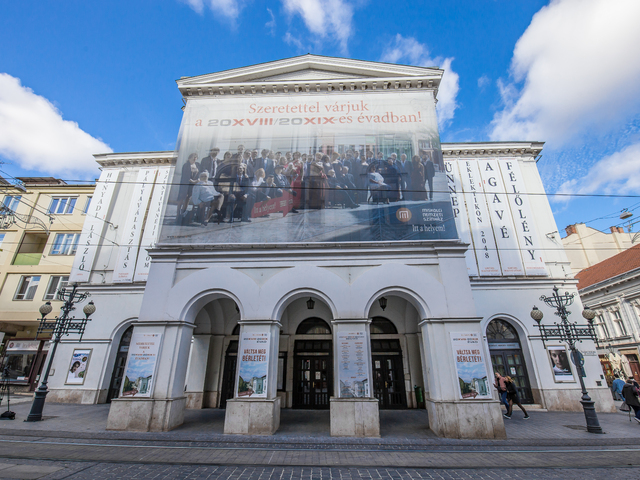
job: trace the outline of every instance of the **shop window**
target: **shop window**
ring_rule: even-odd
[[[10,380],[19,381],[28,381],[29,375],[33,366],[34,361],[36,357],[36,352],[27,354],[25,353],[7,353],[6,358],[6,366],[9,377]]]
[[[48,235],[39,233],[26,233],[23,237],[20,245],[13,261],[13,265],[38,265],[42,256],[46,244],[48,240]]]
[[[80,234],[78,233],[74,233],[62,234],[60,233],[56,235],[50,254],[53,255],[72,255],[76,253]]]
[[[72,214],[74,210],[77,201],[77,197],[53,197],[50,205],[48,213],[53,214]]]
[[[296,331],[296,335],[330,335],[331,331],[329,325],[323,320],[319,318],[311,318],[305,320],[301,322]]]
[[[14,300],[33,300],[41,278],[40,276],[22,276]]]
[[[14,196],[7,195],[4,199],[3,205],[10,210],[15,211],[17,208],[21,200],[21,196]]]
[[[66,287],[68,284],[69,276],[51,276],[44,298],[44,300],[52,300],[56,299],[56,295],[59,290]]]
[[[398,332],[394,324],[389,320],[383,317],[373,317],[372,322],[370,326],[370,334],[397,334]]]
[[[88,196],[84,207],[82,212],[83,214],[87,214],[88,211],[92,200],[92,196]]]

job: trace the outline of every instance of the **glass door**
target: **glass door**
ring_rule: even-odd
[[[374,396],[380,401],[379,405],[380,409],[398,409],[407,407],[406,395],[405,391],[402,360],[401,354],[387,354],[385,355],[372,355],[373,369],[373,380]]]

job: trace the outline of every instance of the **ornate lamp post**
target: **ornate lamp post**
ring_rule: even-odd
[[[45,331],[51,331],[53,344],[48,356],[47,366],[41,384],[35,393],[34,399],[30,413],[25,421],[30,422],[42,420],[42,415],[46,397],[48,393],[47,383],[57,346],[63,335],[68,335],[71,333],[79,333],[81,342],[85,328],[90,316],[97,310],[92,300],[82,309],[86,317],[78,320],[68,314],[75,309],[75,304],[83,301],[89,296],[88,292],[81,293],[77,292],[77,283],[72,285],[72,289],[66,288],[60,289],[57,295],[59,300],[63,300],[64,303],[61,309],[61,315],[50,322],[45,318],[53,309],[50,301],[41,306],[39,310],[42,316],[40,320],[40,324],[37,331],[38,335]]]
[[[587,431],[591,433],[604,433],[599,423],[595,409],[595,404],[588,395],[583,379],[584,367],[584,358],[576,347],[576,343],[588,339],[593,340],[597,345],[598,341],[593,324],[595,312],[586,308],[582,313],[583,317],[588,321],[588,325],[580,325],[575,322],[568,322],[568,316],[572,313],[565,308],[574,302],[575,293],[560,295],[556,286],[553,287],[553,296],[549,297],[544,295],[539,298],[549,306],[556,309],[555,315],[561,317],[561,322],[555,322],[553,328],[541,324],[543,314],[535,305],[530,315],[536,321],[544,344],[547,340],[559,340],[567,343],[571,351],[571,358],[577,369],[582,392],[581,402],[587,423]]]

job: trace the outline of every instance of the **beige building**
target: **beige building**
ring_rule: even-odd
[[[25,177],[19,179],[25,188],[18,188],[4,181],[3,188],[2,209],[0,215],[0,339],[10,377],[16,389],[24,391],[35,389],[48,347],[49,334],[37,335],[39,308],[44,302],[51,301],[56,313],[62,302],[56,299],[56,291],[67,284],[87,209],[90,204],[95,185],[72,185],[52,177]]]
[[[579,223],[565,227],[567,236],[561,239],[567,256],[571,264],[571,268],[574,275],[586,268],[590,267],[616,255],[632,246],[633,242],[634,232],[624,232],[624,228],[614,226],[610,227],[610,233],[605,233],[593,228],[587,226],[583,223]]]

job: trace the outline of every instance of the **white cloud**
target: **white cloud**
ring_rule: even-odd
[[[589,194],[596,192],[624,194],[640,192],[640,143],[635,143],[594,163],[586,174],[580,178],[570,180],[562,184],[557,193],[566,194],[566,193]]]
[[[239,0],[181,0],[198,13],[203,14],[205,7],[209,7],[214,13],[217,13],[231,20],[236,20],[239,16],[242,5]]]
[[[112,151],[109,146],[80,129],[76,122],[64,120],[56,107],[44,97],[35,94],[30,88],[22,86],[19,79],[4,73],[0,73],[0,155],[15,162],[25,169],[31,169],[59,176],[63,173],[76,172],[96,172],[97,166],[91,154],[98,153],[107,153]]]
[[[477,81],[478,87],[481,91],[484,91],[486,87],[490,85],[491,81],[490,78],[486,75],[481,75],[483,76],[479,77]]]
[[[285,36],[283,37],[283,41],[289,45],[296,47],[296,49],[302,52],[309,49],[306,49],[301,40],[294,36],[289,32],[286,32]]]
[[[451,69],[453,58],[431,57],[430,53],[426,45],[419,42],[415,39],[411,37],[405,38],[401,34],[397,34],[392,43],[386,47],[380,59],[382,62],[396,63],[403,61],[419,66],[431,67],[438,66],[445,71],[438,92],[438,101],[437,108],[439,125],[441,129],[445,128],[453,118],[457,107],[456,99],[459,89],[459,75]]]
[[[300,15],[307,28],[320,39],[324,40],[328,38],[337,40],[343,53],[347,54],[348,50],[348,41],[352,34],[353,30],[352,22],[353,18],[353,6],[348,2],[344,0],[282,0],[285,11],[290,15]]]
[[[267,12],[269,13],[270,17],[270,21],[268,21],[265,25],[265,26],[269,31],[271,35],[275,34],[276,25],[277,26],[275,17],[271,9],[267,8]]]
[[[640,16],[640,2],[636,0],[554,0],[534,15],[530,25],[516,44],[512,61],[510,82],[498,82],[505,108],[496,114],[492,123],[491,140],[545,140],[557,145],[570,141],[573,136],[580,134],[596,135],[604,133],[622,122],[640,106],[640,34],[638,23]]]

